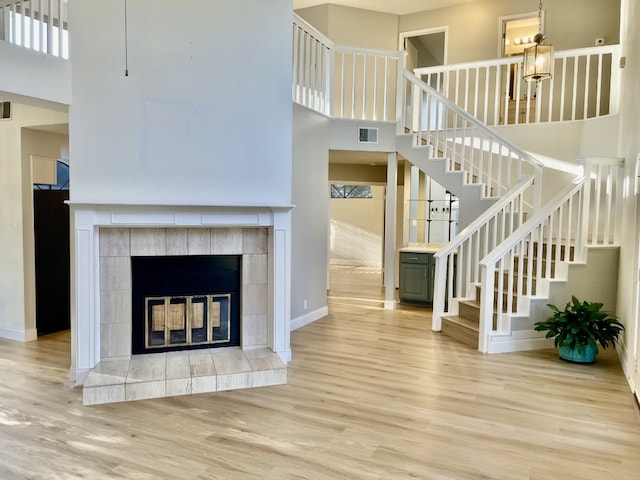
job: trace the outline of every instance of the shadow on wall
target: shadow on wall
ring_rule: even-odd
[[[364,266],[382,268],[382,237],[348,223],[331,220],[330,227],[330,264],[343,265]]]

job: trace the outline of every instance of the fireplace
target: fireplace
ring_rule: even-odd
[[[240,345],[241,255],[196,255],[192,256],[151,256],[131,257],[132,285],[132,354],[150,353],[189,349],[236,346]]]
[[[73,300],[71,366],[71,378],[83,386],[83,401],[86,405],[275,385],[286,383],[286,364],[290,359],[290,298],[291,206],[169,206],[89,204],[71,202],[74,235]],[[155,259],[192,257],[194,262],[209,258],[231,257],[237,265],[237,288],[221,289],[217,287],[156,288],[144,293],[139,307],[141,317],[149,319],[152,340],[145,346],[144,338],[149,332],[141,334],[144,349],[152,353],[135,354],[133,346],[133,291],[132,264],[142,257]],[[233,316],[236,309],[239,317],[237,323],[237,346],[219,347],[218,340],[233,339]],[[168,276],[179,287],[192,281],[175,275],[171,266]],[[230,330],[214,329],[228,317]],[[170,351],[175,346],[183,351]]]

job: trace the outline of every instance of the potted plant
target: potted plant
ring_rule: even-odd
[[[548,304],[549,308],[553,311],[553,315],[545,320],[535,324],[535,331],[547,331],[546,338],[555,337],[554,342],[559,351],[560,358],[577,363],[593,363],[598,352],[598,344],[604,348],[610,344],[615,347],[619,335],[624,328],[623,324],[614,316],[602,311],[603,303],[581,302],[573,295],[571,301],[566,304],[564,310],[560,310],[554,305]]]

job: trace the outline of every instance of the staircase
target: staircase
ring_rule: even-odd
[[[435,89],[403,68],[401,53],[349,48],[336,45],[298,17],[294,16],[293,101],[332,118],[374,122],[396,120],[396,152],[460,199],[460,233],[434,256],[436,261],[432,329],[454,337],[486,354],[546,347],[549,343],[532,327],[548,315],[547,303],[561,303],[570,283],[573,294],[598,295],[572,279],[572,272],[588,267],[588,251],[619,246],[620,215],[622,200],[622,158],[584,158],[584,174],[552,200],[543,203],[543,164],[499,135],[490,125],[510,123],[505,115],[510,101],[508,95],[511,63],[519,66],[520,58],[431,68],[423,73]],[[575,69],[573,82],[527,85],[527,98],[536,98],[536,119],[527,115],[526,123],[573,121],[617,113],[619,76],[605,66],[615,65],[620,53],[618,45],[604,49],[582,49],[555,54],[561,63],[570,61],[577,65],[595,65],[612,74],[589,83]],[[576,98],[576,92],[588,86],[582,111],[574,100],[569,108],[564,98]],[[600,107],[592,111],[586,98],[595,97]]]
[[[473,348],[478,348],[480,325],[482,289],[481,284],[476,284],[475,289],[475,297],[471,299],[460,300],[458,304],[458,315],[444,315],[442,319],[441,332]],[[513,283],[509,288],[510,276],[508,271],[502,272],[502,280],[498,279],[500,272],[494,271],[494,282],[493,307],[494,312],[498,309],[498,300],[502,301],[500,308],[503,312],[510,312],[512,318],[517,316],[518,310],[518,283]],[[514,277],[520,277],[521,290],[527,291],[530,298],[536,298],[536,277],[528,272],[529,260],[525,254],[521,262],[517,257],[514,262]],[[535,243],[533,249],[533,256],[531,264],[531,273],[535,272],[539,262],[541,267],[541,271],[546,273],[546,255],[547,245],[543,243],[541,261],[538,257],[539,244]],[[556,277],[556,267],[555,252],[558,247],[554,244],[552,248],[549,277],[557,281],[566,283],[566,278]],[[564,259],[563,269],[568,269],[574,259],[574,246],[569,246],[569,257],[564,254],[566,246],[559,246],[561,252],[560,257]],[[497,324],[497,315],[495,312],[492,319],[493,329]],[[522,268],[521,276],[519,273],[518,268]],[[501,290],[497,285],[502,285]]]

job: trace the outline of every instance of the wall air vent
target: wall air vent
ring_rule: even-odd
[[[11,119],[11,102],[0,102],[0,120]]]
[[[358,143],[378,143],[378,128],[372,128],[358,127]]]

